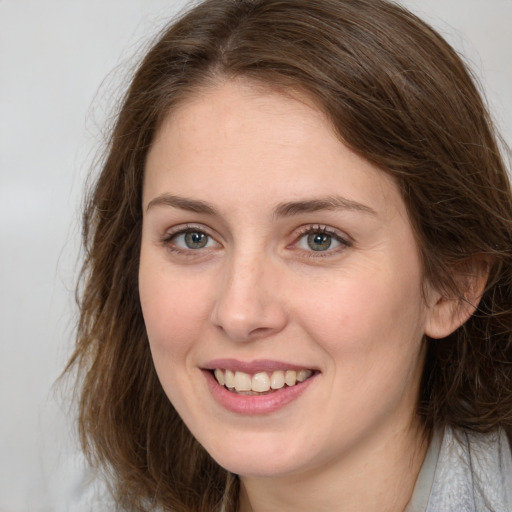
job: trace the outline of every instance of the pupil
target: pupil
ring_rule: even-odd
[[[185,240],[187,247],[194,249],[200,248],[204,247],[207,243],[207,237],[204,233],[196,232],[189,232],[185,234]]]
[[[313,233],[308,236],[308,244],[311,249],[315,251],[323,251],[329,249],[331,242],[331,236],[329,235],[318,233]]]

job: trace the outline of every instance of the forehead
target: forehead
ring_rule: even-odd
[[[233,149],[234,145],[247,134],[253,139],[255,149],[259,140],[272,138],[281,144],[292,143],[307,132],[309,138],[315,133],[321,136],[328,132],[328,139],[335,138],[334,130],[314,100],[308,94],[294,89],[274,88],[266,83],[240,78],[231,80],[223,80],[211,85],[206,85],[189,95],[167,114],[155,136],[154,145],[163,137],[175,137],[177,144],[184,141],[195,144],[197,150],[221,150],[226,143]],[[212,124],[216,125],[213,136],[209,130]],[[204,140],[199,138],[205,134]]]
[[[186,195],[210,196],[218,192],[219,184],[228,185],[231,192],[236,191],[238,195],[229,199],[248,202],[263,191],[266,199],[273,197],[278,202],[299,199],[303,196],[342,194],[355,201],[370,199],[380,211],[392,204],[403,209],[396,185],[388,175],[353,152],[341,142],[328,119],[309,97],[296,92],[285,93],[245,81],[228,81],[210,88],[200,90],[168,114],[158,131],[147,159],[144,189],[144,201],[146,205],[155,195],[164,192]]]

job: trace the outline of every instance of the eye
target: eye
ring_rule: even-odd
[[[204,233],[196,231],[191,231],[183,234],[177,237],[176,238],[175,243],[182,238],[184,243],[187,248],[192,249],[199,249],[203,248],[207,246],[209,241],[209,237]]]
[[[332,244],[337,242],[339,245],[339,242],[335,241],[331,235],[323,233],[309,233],[306,238],[307,247],[314,251],[325,251],[331,248]]]
[[[193,228],[188,228],[177,232],[169,234],[165,237],[164,242],[167,245],[172,249],[176,251],[196,250],[212,248],[218,246],[218,243],[208,234],[201,230]]]
[[[302,250],[311,252],[311,251],[319,253],[322,252],[333,252],[344,246],[350,246],[350,242],[339,234],[324,227],[320,227],[309,227],[306,231],[302,233],[296,244],[296,247]]]

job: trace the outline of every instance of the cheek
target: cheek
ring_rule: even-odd
[[[157,365],[156,357],[167,355],[175,356],[188,350],[193,342],[197,337],[205,318],[207,317],[208,291],[204,282],[186,281],[176,273],[172,273],[165,265],[152,264],[142,256],[139,274],[139,291],[142,310],[151,349]]]
[[[357,362],[354,367],[370,369],[378,365],[384,370],[387,366],[389,371],[395,371],[397,363],[410,365],[415,363],[423,333],[425,320],[425,310],[421,291],[420,276],[415,267],[411,272],[389,264],[386,272],[370,271],[366,268],[352,268],[341,277],[338,282],[334,279],[330,281],[328,298],[319,292],[305,295],[300,310],[296,316],[304,321],[303,326],[310,336],[320,344],[330,356],[338,361]]]
[[[199,337],[201,322],[200,317],[201,313],[199,307],[202,302],[197,292],[197,288],[184,286],[177,278],[169,275],[168,269],[164,268],[162,272],[154,270],[159,267],[144,264],[142,259],[139,275],[139,289],[141,305],[153,361],[158,377],[165,392],[170,401],[178,411],[186,409],[183,401],[189,387],[188,383],[191,367],[187,363],[190,353]]]

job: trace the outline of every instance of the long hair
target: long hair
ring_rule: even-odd
[[[425,280],[448,294],[462,294],[452,269],[475,255],[485,255],[492,263],[488,283],[477,310],[467,323],[445,339],[430,340],[417,410],[427,430],[448,425],[483,432],[498,428],[512,429],[512,192],[489,115],[471,76],[458,55],[436,32],[405,9],[384,0],[205,0],[165,29],[141,62],[126,93],[109,141],[103,168],[88,198],[83,218],[83,241],[85,256],[79,292],[80,317],[75,351],[67,369],[79,369],[79,428],[84,449],[93,463],[107,469],[119,504],[126,510],[149,510],[154,507],[183,512],[218,511],[223,498],[226,510],[237,510],[237,486],[192,437],[161,388],[153,366],[139,301],[137,280],[141,232],[141,193],[146,156],[162,120],[190,95],[221,80],[239,77],[277,89],[295,89],[307,94],[328,117],[342,142],[394,178],[406,205],[422,259]]]

